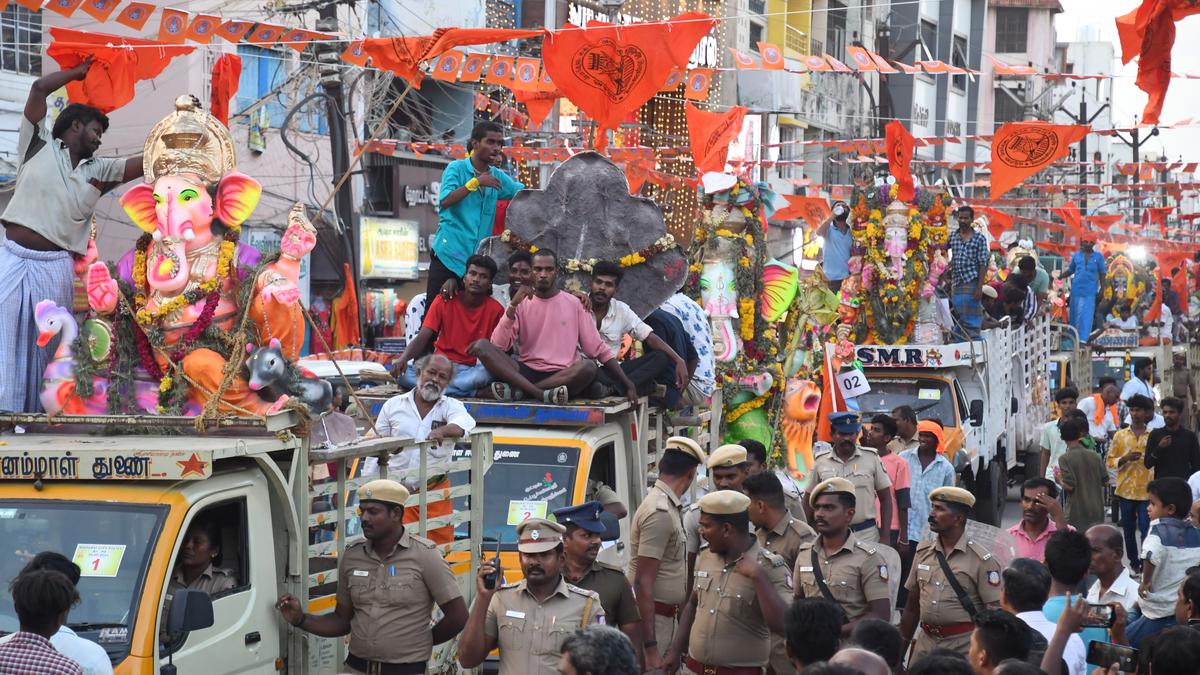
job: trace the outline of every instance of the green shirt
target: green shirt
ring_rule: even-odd
[[[1065,515],[1069,524],[1081,532],[1094,525],[1104,522],[1104,490],[1108,482],[1108,471],[1099,455],[1095,451],[1079,447],[1074,447],[1067,450],[1059,460],[1062,484],[1073,487],[1073,491],[1067,493]]]

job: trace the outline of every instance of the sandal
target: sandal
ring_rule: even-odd
[[[543,399],[545,403],[557,405],[564,405],[568,402],[569,394],[567,386],[563,385],[550,389],[544,390]]]
[[[500,401],[514,401],[519,400],[524,397],[524,392],[506,383],[497,381],[491,383],[490,390],[494,398]]]

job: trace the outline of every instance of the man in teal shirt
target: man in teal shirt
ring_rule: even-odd
[[[1106,264],[1103,255],[1094,250],[1095,242],[1095,235],[1085,234],[1081,239],[1081,249],[1072,255],[1068,268],[1061,278],[1065,279],[1075,276],[1071,286],[1069,300],[1069,322],[1078,330],[1080,340],[1086,342],[1091,334],[1097,297],[1101,289],[1106,270]]]
[[[475,253],[480,242],[491,234],[498,200],[511,198],[525,186],[494,166],[501,157],[503,142],[502,128],[494,122],[482,122],[473,127],[469,147],[472,151],[468,157],[448,163],[442,175],[439,199],[439,224],[432,243],[431,261],[428,273],[426,297],[432,300],[453,279],[457,286],[465,272],[467,259]]]

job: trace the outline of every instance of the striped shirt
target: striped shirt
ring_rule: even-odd
[[[974,282],[978,279],[980,267],[988,261],[988,248],[986,238],[976,231],[969,239],[963,239],[959,232],[949,236],[951,252],[950,264],[954,283],[958,285],[964,285]]]
[[[20,631],[0,647],[0,672],[17,674],[28,673],[52,673],[56,675],[84,675],[79,663],[59,653],[47,638],[33,633]]]

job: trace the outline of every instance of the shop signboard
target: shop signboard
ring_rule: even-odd
[[[416,280],[419,276],[418,266],[419,222],[412,220],[366,216],[361,219],[360,277],[364,279],[387,279]]]

